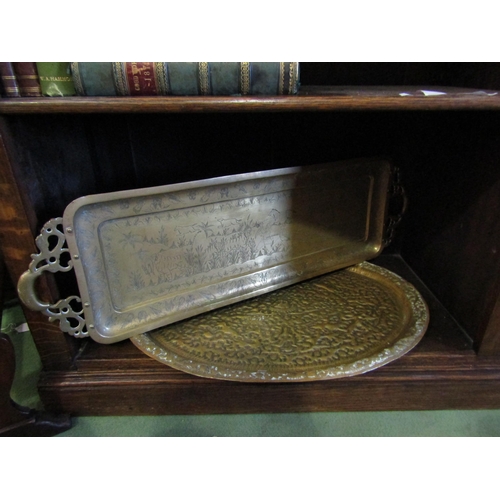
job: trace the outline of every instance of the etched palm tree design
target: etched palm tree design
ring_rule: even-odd
[[[209,221],[203,221],[198,224],[199,229],[204,233],[205,237],[206,238],[210,238],[209,237],[214,235],[214,231],[215,225],[213,224]]]
[[[138,271],[135,271],[130,274],[130,284],[134,289],[138,290],[144,288],[145,284],[142,274]]]
[[[128,245],[135,249],[136,245],[140,243],[141,243],[141,239],[139,235],[131,230],[127,233],[122,233],[122,237],[119,241],[119,243],[123,245],[125,247]]]

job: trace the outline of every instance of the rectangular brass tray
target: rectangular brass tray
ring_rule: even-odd
[[[391,169],[386,160],[356,160],[243,174],[166,186],[82,197],[69,204],[63,216],[64,231],[76,274],[90,336],[100,343],[113,343],[195,315],[280,288],[325,273],[373,258],[382,251]]]

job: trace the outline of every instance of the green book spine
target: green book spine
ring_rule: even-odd
[[[299,83],[299,63],[295,62],[135,62],[74,62],[70,64],[77,94],[84,96],[185,95],[291,95],[298,93]]]
[[[73,80],[77,94],[83,96],[117,96],[114,81],[112,67],[112,63],[104,62],[71,62],[71,69]]]
[[[72,96],[76,94],[75,88],[72,77],[69,62],[37,62],[36,64],[40,81],[42,95],[52,97]]]

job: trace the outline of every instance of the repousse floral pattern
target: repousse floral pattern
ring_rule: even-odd
[[[204,314],[147,334],[133,338],[133,342],[151,356],[174,367],[202,376],[243,381],[294,381],[333,378],[361,373],[382,365],[402,355],[414,346],[424,333],[428,319],[428,312],[424,301],[414,287],[394,274],[367,262],[317,278],[235,305]]]

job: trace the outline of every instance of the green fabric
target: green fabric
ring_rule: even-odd
[[[2,316],[1,328],[1,332],[8,334],[12,341],[16,357],[16,368],[13,385],[11,392],[11,398],[19,405],[41,410],[42,406],[37,390],[37,383],[42,364],[30,332],[19,333],[14,329],[24,323],[25,319],[20,306],[12,306],[5,309]]]
[[[72,78],[69,62],[37,62],[36,64],[41,86],[42,94],[46,96],[54,97],[71,96],[76,94],[75,87]]]
[[[238,62],[230,63],[224,63],[213,62],[209,63],[210,69],[210,75],[213,95],[237,95],[239,92],[240,65]]]
[[[107,436],[168,437],[311,437],[458,437],[466,436],[481,437],[500,437],[500,410],[469,410],[467,411],[375,412],[271,414],[233,415],[159,416],[119,417],[80,417],[73,419],[73,428],[58,436],[64,437],[79,436],[92,436],[103,437]]]
[[[491,410],[363,412],[338,412],[234,415],[152,416],[122,417],[73,417],[73,428],[63,433],[59,437],[152,436],[248,436],[252,437],[275,436],[335,436],[358,437],[423,436],[438,437],[443,436],[500,437],[500,410]],[[41,405],[35,383],[42,366],[30,333],[13,333],[15,327],[25,321],[20,308],[16,305],[5,309],[2,321],[2,331],[10,334],[15,347],[17,364],[12,397],[19,404],[40,409]]]
[[[115,87],[112,62],[77,62],[81,82],[84,90],[84,95],[91,96],[116,96],[117,92]]]
[[[198,95],[198,62],[171,62],[166,64],[170,86],[170,91],[172,95]]]
[[[272,62],[256,62],[251,64],[251,95],[278,95],[280,68],[280,63]]]

